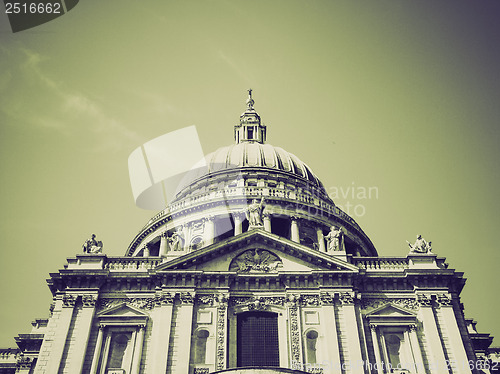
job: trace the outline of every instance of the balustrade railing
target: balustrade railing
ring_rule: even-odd
[[[161,264],[162,260],[160,258],[136,257],[122,257],[118,258],[108,257],[104,264],[104,268],[114,271],[130,271],[145,270],[152,269]]]
[[[360,258],[353,257],[353,263],[360,268],[372,271],[373,270],[391,271],[409,269],[409,263],[408,259],[404,258],[365,257]]]

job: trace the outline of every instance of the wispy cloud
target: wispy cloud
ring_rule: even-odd
[[[118,119],[111,116],[99,102],[80,91],[70,88],[63,82],[59,81],[44,70],[42,66],[49,61],[43,56],[33,50],[19,48],[13,52],[7,52],[3,47],[0,52],[7,59],[0,64],[5,66],[0,74],[0,113],[7,117],[7,121],[3,122],[24,126],[31,126],[49,131],[54,131],[66,136],[78,135],[84,132],[94,134],[96,139],[88,150],[98,152],[104,149],[118,150],[124,140],[140,141],[140,135],[129,128]]]

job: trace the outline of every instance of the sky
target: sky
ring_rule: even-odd
[[[256,108],[267,127],[268,143],[284,148],[308,164],[323,183],[333,200],[355,219],[375,245],[380,256],[407,256],[406,240],[413,241],[418,233],[433,244],[433,251],[469,279],[461,295],[466,317],[478,321],[477,330],[497,335],[494,345],[500,346],[498,248],[500,197],[499,159],[500,153],[500,3],[495,0],[309,0],[228,0],[180,1],[84,0],[65,15],[41,26],[13,34],[0,4],[0,301],[0,347],[15,347],[14,336],[31,331],[31,320],[47,318],[52,297],[45,280],[64,266],[66,259],[82,252],[82,244],[93,232],[104,244],[104,254],[122,256],[135,235],[156,212],[136,207],[130,186],[127,160],[132,151],[151,139],[188,126],[195,125],[205,154],[233,143],[233,129],[245,107],[247,89],[252,88]]]

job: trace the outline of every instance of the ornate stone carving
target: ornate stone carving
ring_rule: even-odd
[[[271,272],[275,272],[277,268],[282,266],[282,262],[280,258],[267,250],[261,249],[251,249],[242,253],[233,259],[228,270],[240,273]]]
[[[74,295],[64,295],[62,299],[63,305],[63,307],[73,307],[75,306],[76,298]]]
[[[123,303],[128,304],[140,309],[144,309],[149,310],[153,309],[156,303],[156,298],[151,297],[147,298],[107,298],[99,299],[96,306],[100,309],[107,309]]]
[[[102,253],[103,246],[102,241],[98,241],[95,239],[97,235],[93,234],[92,234],[90,239],[87,239],[82,246],[84,254],[85,253],[93,254],[96,253]]]
[[[156,306],[169,305],[173,305],[175,300],[175,295],[173,295],[170,293],[163,293],[160,295],[155,296],[155,304]]]
[[[372,324],[369,325],[371,331],[374,332],[376,332],[377,326],[378,325]]]
[[[30,369],[32,365],[33,361],[33,359],[29,357],[24,356],[20,356],[17,361],[16,364],[16,368],[19,370],[23,370]]]
[[[416,240],[414,244],[411,244],[408,240],[407,242],[410,248],[410,253],[432,253],[432,251],[431,242],[427,242],[421,235],[418,235]]]
[[[399,298],[395,299],[387,298],[361,298],[362,309],[366,309],[370,308],[373,309],[377,308],[382,305],[391,303],[404,308],[414,310],[418,310],[419,306],[418,302],[414,299],[406,298]]]
[[[450,296],[446,294],[439,294],[437,298],[437,303],[441,306],[452,306],[452,301],[451,296]]]
[[[96,302],[97,300],[97,296],[95,295],[83,295],[82,298],[82,303],[84,308],[90,308],[95,307]]]
[[[180,295],[180,299],[182,304],[193,304],[194,302],[194,297],[192,293],[188,292],[182,292]]]
[[[420,306],[431,307],[432,305],[432,300],[429,296],[424,294],[420,294],[419,296],[418,294],[418,303]]]
[[[416,331],[417,327],[417,325],[415,324],[410,324],[408,327],[410,332]]]
[[[341,294],[340,295],[339,300],[340,300],[342,304],[354,304],[354,300],[353,295],[352,296],[349,292],[345,292]]]
[[[225,367],[225,355],[226,357],[225,350],[226,345],[225,340],[226,331],[225,333],[226,317],[226,306],[220,306],[217,310],[217,327],[216,348],[216,360],[217,358],[216,366],[216,370],[223,370]],[[222,304],[225,305],[225,303]]]
[[[197,302],[195,303],[202,304],[212,306],[214,303],[214,295],[212,294],[208,295],[196,295],[195,301]]]
[[[249,310],[264,310],[268,309],[272,305],[279,306],[283,306],[285,302],[285,297],[231,297],[230,301],[232,305],[239,306],[247,306]]]
[[[300,338],[300,334],[298,320],[298,308],[294,305],[289,307],[290,332],[291,336],[291,340],[292,360],[298,363],[301,362]]]
[[[320,299],[322,304],[327,305],[333,305],[335,300],[335,298],[333,294],[325,292],[324,292],[320,294]]]
[[[319,306],[320,304],[320,296],[318,295],[301,295],[300,298],[300,305],[303,306]]]

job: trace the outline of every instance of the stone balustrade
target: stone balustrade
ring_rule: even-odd
[[[370,271],[395,271],[400,270],[402,271],[409,268],[409,261],[407,258],[385,257],[353,257],[353,263],[360,268]]]

